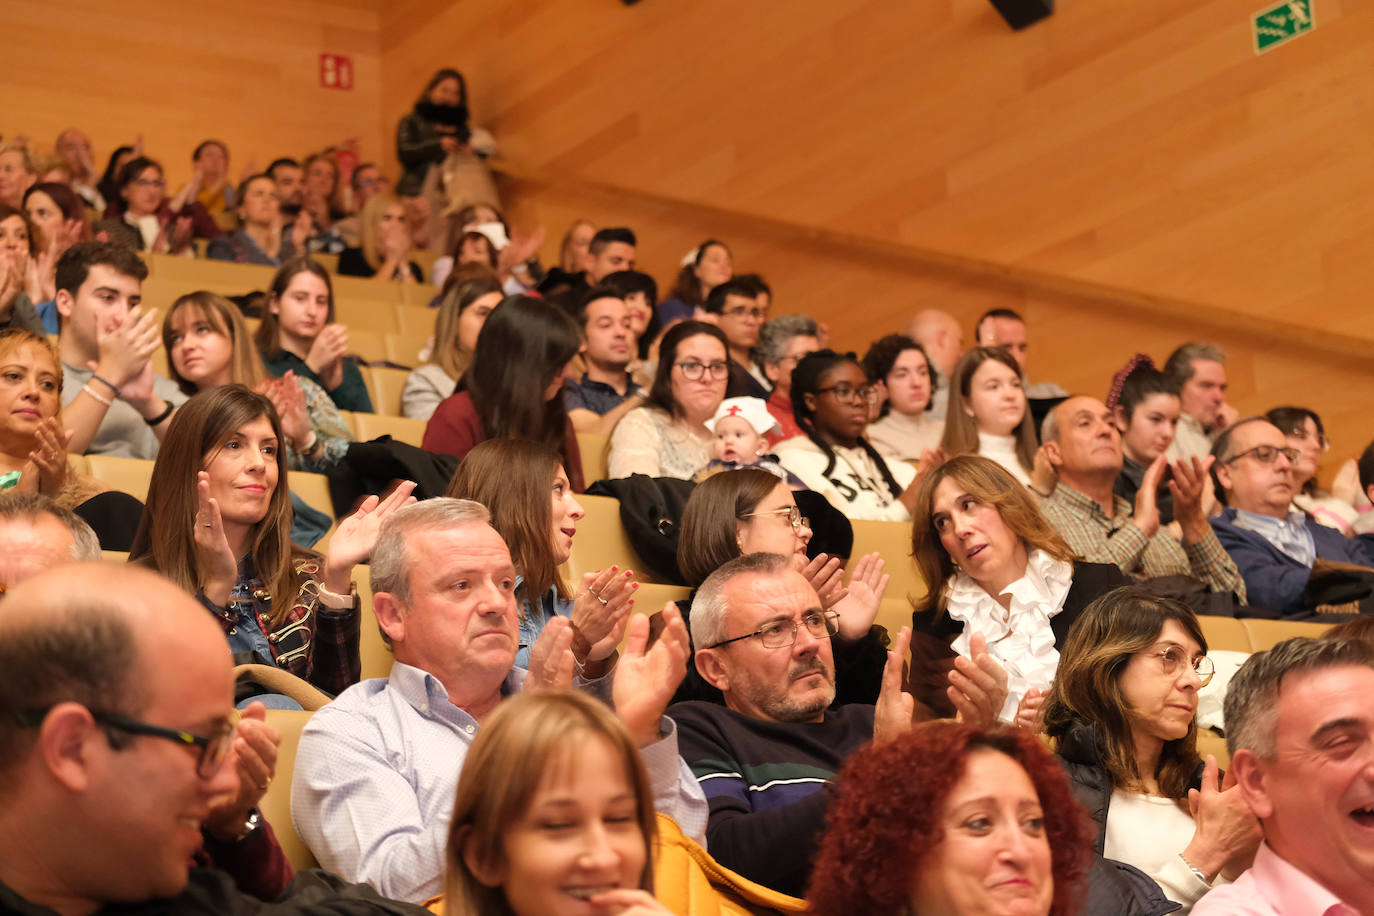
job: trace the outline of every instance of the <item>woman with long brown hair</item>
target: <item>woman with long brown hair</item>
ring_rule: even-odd
[[[1107,590],[1131,582],[1115,565],[1082,562],[1041,515],[1030,493],[996,462],[980,456],[954,457],[931,471],[921,484],[913,513],[913,559],[930,591],[917,603],[913,617],[911,687],[916,699],[936,715],[951,715],[954,710],[945,694],[947,673],[955,655],[971,656],[974,636],[985,638],[990,656],[1008,672],[1008,696],[1000,717],[1010,722],[1024,699],[1032,710],[1053,679],[1059,653],[1072,623],[1091,601]]]
[[[1115,590],[1090,604],[1070,629],[1043,713],[1046,731],[1054,739],[1075,793],[1097,822],[1096,853],[1144,870],[1185,913],[1219,879],[1230,880],[1249,867],[1261,838],[1260,825],[1237,788],[1221,785],[1215,759],[1202,760],[1198,754],[1196,714],[1199,693],[1215,672],[1197,616],[1183,603],[1134,587]]]
[[[222,385],[194,395],[174,414],[152,473],[145,511],[131,550],[131,561],[143,561],[198,598],[224,629],[232,650],[282,668],[333,694],[359,680],[359,600],[351,582],[352,568],[370,555],[381,523],[396,509],[408,503],[413,485],[405,482],[383,501],[372,495],[335,530],[324,558],[291,544],[291,514],[282,426],[271,400],[241,385]]]

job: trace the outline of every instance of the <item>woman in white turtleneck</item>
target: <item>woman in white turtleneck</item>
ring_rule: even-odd
[[[981,455],[998,463],[1023,485],[1030,485],[1037,443],[1019,369],[1014,359],[1002,347],[973,347],[961,357],[951,375],[945,427],[941,446],[947,457],[969,454]]]

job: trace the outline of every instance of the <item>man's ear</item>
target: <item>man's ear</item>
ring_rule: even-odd
[[[1050,440],[1043,443],[1043,448],[1045,456],[1052,466],[1057,469],[1062,466],[1063,462],[1062,453],[1058,442],[1054,440]]]
[[[1231,758],[1229,775],[1234,777],[1238,789],[1256,817],[1264,819],[1272,816],[1274,810],[1272,800],[1269,795],[1262,761],[1251,749],[1241,748]]]
[[[727,671],[714,649],[698,649],[695,654],[695,663],[699,673],[710,684],[723,692],[729,691],[730,685],[730,679]]]
[[[1212,466],[1212,471],[1224,492],[1230,490],[1233,484],[1230,466],[1220,461],[1215,461]]]
[[[469,825],[459,828],[452,842],[458,844],[464,865],[477,881],[486,887],[499,887],[504,880],[503,869],[499,864],[486,861],[478,849],[475,835]]]
[[[405,632],[405,609],[393,593],[383,592],[376,592],[373,596],[374,613],[380,628],[393,643],[403,641]]]
[[[85,791],[90,785],[92,759],[98,751],[95,742],[106,743],[106,736],[85,707],[75,702],[63,702],[53,707],[44,718],[39,730],[38,742],[45,764],[55,779],[71,792],[77,793]]]
[[[70,319],[74,306],[74,298],[70,292],[63,289],[56,290],[55,303],[57,310],[63,319]]]

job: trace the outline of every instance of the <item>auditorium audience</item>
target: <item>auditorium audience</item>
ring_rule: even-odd
[[[69,128],[60,133],[55,142],[55,156],[66,166],[71,190],[81,199],[84,205],[97,213],[103,213],[107,205],[98,188],[100,176],[96,169],[93,148],[90,138],[78,128]]]
[[[577,440],[564,403],[563,390],[570,373],[570,363],[582,344],[575,323],[563,310],[543,300],[526,296],[511,296],[504,299],[486,321],[478,335],[472,361],[460,380],[457,392],[442,400],[428,422],[421,445],[427,450],[462,458],[479,442],[499,438],[522,438],[546,444],[558,450],[576,493],[585,489]]]
[[[538,284],[538,291],[571,312],[591,288],[597,285],[609,274],[624,270],[635,270],[637,238],[631,229],[623,227],[611,227],[598,230],[589,243],[585,269],[579,274],[566,274],[551,272]]]
[[[885,460],[865,437],[869,406],[875,393],[865,372],[853,354],[841,354],[821,349],[802,358],[793,371],[790,382],[795,419],[803,434],[778,443],[775,450],[783,466],[851,519],[907,521],[915,498],[915,471],[908,463]]]
[[[1122,470],[1121,440],[1111,410],[1094,398],[1079,396],[1064,400],[1046,415],[1042,436],[1046,459],[1056,470],[1058,483],[1053,493],[1041,503],[1042,513],[1078,556],[1091,562],[1112,563],[1134,578],[1147,580],[1180,576],[1192,577],[1212,592],[1224,595],[1232,592],[1244,603],[1246,585],[1207,521],[1206,506],[1209,500],[1211,457],[1182,459],[1170,464],[1162,454],[1150,464],[1133,505],[1115,493],[1113,487]],[[1182,532],[1181,543],[1162,528],[1154,497],[1164,473],[1171,475],[1167,484]]]
[[[361,242],[358,247],[344,248],[339,256],[338,273],[342,275],[363,277],[402,282],[423,282],[423,275],[419,266],[409,259],[411,240],[404,206],[399,198],[390,194],[379,194],[373,196],[362,209],[360,215]]]
[[[376,618],[396,658],[388,677],[363,681],[315,713],[302,734],[293,780],[291,811],[296,827],[323,867],[350,880],[367,881],[388,897],[425,901],[441,889],[454,800],[465,756],[504,698],[523,691],[575,685],[611,700],[639,746],[649,773],[656,809],[672,817],[689,837],[701,838],[707,814],[700,788],[678,756],[677,725],[661,714],[681,677],[688,639],[676,607],[665,606],[666,629],[647,650],[647,620],[634,614],[613,683],[574,675],[571,624],[562,617],[550,620],[534,649],[529,670],[513,667],[517,641],[516,572],[506,545],[489,523],[486,509],[470,501],[436,497],[398,511],[383,526],[370,560]]]
[[[289,157],[285,157],[272,161],[265,173],[276,183],[280,207],[283,214],[297,219],[301,217],[304,194],[302,179],[303,173],[299,162]],[[305,225],[307,229],[302,230],[307,237],[311,233],[307,231],[310,224],[307,215]],[[288,226],[289,233],[294,226]]]
[[[195,596],[220,624],[233,651],[260,664],[275,664],[333,695],[359,679],[359,598],[351,580],[353,566],[370,556],[380,524],[409,499],[412,484],[402,484],[383,500],[371,496],[333,532],[325,557],[295,547],[290,540],[291,512],[281,425],[271,401],[241,385],[223,385],[193,396],[178,413],[168,433],[168,447],[154,464],[145,511],[130,554]]]
[[[923,309],[914,315],[908,327],[907,335],[921,345],[935,371],[935,384],[929,413],[932,419],[945,420],[949,397],[948,393],[955,367],[964,351],[964,339],[963,330],[958,321],[947,312],[937,309]]]
[[[324,389],[338,409],[371,413],[373,405],[355,359],[348,356],[348,328],[335,322],[335,307],[331,280],[325,267],[306,256],[298,255],[285,262],[274,275],[267,302],[254,342],[269,372],[282,377],[290,370],[298,378],[307,378]]]
[[[36,278],[34,251],[35,245],[29,220],[23,211],[0,203],[0,328],[19,328],[39,335],[47,332],[32,295],[42,295],[35,283]]]
[[[24,210],[29,220],[33,236],[34,250],[25,279],[25,292],[32,301],[47,334],[58,334],[59,325],[55,304],[56,287],[55,280],[56,265],[62,254],[76,242],[91,238],[90,224],[83,201],[66,185],[49,182],[39,182],[29,188],[24,197]]]
[[[637,474],[688,480],[710,460],[712,436],[705,425],[725,397],[729,367],[726,337],[715,325],[691,320],[677,323],[664,334],[654,381],[644,405],[630,410],[615,427],[609,444],[608,471],[610,478],[622,478]]]
[[[429,169],[439,165],[451,154],[463,148],[471,138],[465,79],[456,69],[444,68],[433,75],[410,111],[398,123],[396,133],[396,152],[404,172],[396,187],[396,193],[403,197],[413,197],[421,195]]]
[[[295,222],[290,233],[286,233],[276,182],[267,174],[257,174],[244,179],[235,195],[238,227],[232,234],[218,236],[209,242],[206,256],[212,259],[278,267],[306,248],[309,223],[302,221]]]
[[[1251,656],[1232,679],[1225,699],[1225,724],[1234,784],[1263,826],[1263,840],[1254,856],[1253,865],[1232,884],[1209,893],[1194,909],[1196,916],[1300,916],[1305,913],[1346,914],[1374,912],[1374,867],[1370,856],[1369,743],[1374,724],[1369,698],[1374,687],[1374,649],[1357,639],[1296,639]]]
[[[818,325],[814,320],[805,315],[782,315],[768,320],[761,326],[755,354],[772,388],[766,402],[769,411],[779,425],[779,433],[770,436],[770,445],[803,433],[797,424],[790,394],[791,375],[800,359],[810,353],[820,349]]]
[[[1293,468],[1301,454],[1288,444],[1286,435],[1264,417],[1249,417],[1227,425],[1212,447],[1216,480],[1224,492],[1226,509],[1209,521],[1244,578],[1250,602],[1286,617],[1301,617],[1317,613],[1355,613],[1351,603],[1369,595],[1368,589],[1352,591],[1344,585],[1342,571],[1328,564],[1349,564],[1374,571],[1374,554],[1362,540],[1349,538],[1293,509],[1296,491]]]
[[[1180,346],[1168,357],[1162,371],[1179,392],[1182,410],[1174,439],[1167,451],[1171,460],[1186,457],[1203,457],[1211,452],[1212,446],[1220,432],[1236,421],[1238,413],[1226,400],[1227,382],[1224,353],[1216,344],[1193,342]]]
[[[281,421],[290,468],[320,472],[341,462],[354,436],[325,390],[312,380],[288,370],[281,378],[270,378],[253,344],[241,315],[231,302],[213,293],[200,291],[177,298],[163,322],[162,341],[169,358],[172,379],[188,397],[220,385],[237,383],[251,388],[271,399]]]
[[[1165,454],[1173,440],[1181,412],[1177,386],[1156,368],[1148,355],[1136,354],[1113,378],[1112,386],[1105,403],[1113,411],[1117,428],[1121,435],[1123,466],[1114,485],[1115,493],[1134,505],[1146,471],[1159,456]],[[1156,504],[1162,525],[1169,525],[1174,521],[1173,498],[1162,480],[1156,490]]]
[[[59,344],[64,380],[62,426],[74,433],[67,445],[69,452],[150,459],[155,457],[173,411],[185,398],[173,382],[155,373],[150,360],[159,343],[155,309],[144,314],[140,307],[142,282],[147,276],[147,267],[133,250],[105,242],[82,242],[72,246],[59,260],[56,271],[57,309],[63,320]]]
[[[564,398],[570,419],[577,431],[609,435],[623,416],[631,410],[644,405],[646,398],[629,370],[635,351],[635,340],[628,306],[615,289],[603,284],[589,291],[576,313],[583,337],[582,353],[585,369],[580,379],[570,378],[565,385]]]
[[[39,180],[38,169],[32,152],[27,143],[21,140],[11,140],[0,143],[0,203],[17,210],[21,208],[24,193],[28,188]]]
[[[402,412],[406,417],[428,421],[440,403],[452,394],[471,361],[479,335],[489,315],[503,300],[500,282],[492,272],[479,268],[468,268],[451,275],[441,295],[435,325],[430,361],[408,374],[402,393]]]
[[[1045,730],[1056,742],[1074,793],[1097,821],[1096,854],[1133,865],[1150,876],[1185,913],[1216,883],[1233,880],[1251,864],[1262,834],[1233,776],[1222,782],[1216,760],[1198,756],[1196,714],[1199,690],[1210,681],[1215,669],[1197,618],[1185,604],[1134,587],[1114,591],[1091,603],[1071,626],[1043,712]]]
[[[1306,407],[1283,406],[1266,411],[1265,418],[1283,432],[1290,447],[1296,449],[1299,455],[1292,468],[1294,493],[1293,508],[1306,514],[1319,523],[1337,530],[1348,537],[1353,533],[1353,525],[1357,518],[1357,512],[1353,506],[1319,487],[1317,477],[1322,454],[1328,451],[1330,447],[1320,416]]]
[[[1018,363],[1002,348],[978,346],[971,349],[958,360],[949,380],[949,399],[941,448],[946,456],[980,455],[998,463],[1021,484],[1030,486],[1035,465],[1037,442]],[[1041,481],[1040,492],[1047,493],[1050,488]]]
[[[194,150],[192,158],[194,180],[197,186],[195,198],[213,217],[220,217],[233,212],[238,201],[234,188],[228,179],[229,151],[227,146],[222,140],[208,139],[201,142]]]
[[[446,851],[445,910],[470,916],[550,916],[569,911],[570,897],[594,910],[634,916],[668,916],[671,912],[653,897],[653,868],[658,839],[652,784],[633,735],[605,705],[572,691],[524,694],[503,704],[485,725],[462,767]],[[557,842],[547,840],[549,821],[557,824]]]
[[[881,409],[879,419],[869,424],[865,435],[884,457],[898,461],[919,461],[927,451],[939,448],[945,423],[931,417],[929,410],[937,382],[937,374],[921,346],[909,337],[894,334],[886,336],[873,343],[863,357],[862,366],[877,391]]]
[[[121,166],[116,181],[116,197],[105,214],[107,218],[118,218],[138,232],[142,250],[152,253],[193,254],[191,243],[193,238],[213,238],[221,233],[213,218],[195,198],[198,187],[195,176],[170,200],[166,195],[166,183],[161,165],[151,159],[139,155]]]
[[[1089,865],[1089,829],[1053,757],[1031,737],[1013,730],[980,731],[960,723],[926,723],[888,742],[869,746],[852,756],[838,775],[807,896],[811,916],[850,916],[855,913],[970,914],[1010,914],[1067,916],[1108,911],[1079,909]]]
[[[695,310],[704,307],[711,290],[731,280],[733,275],[732,256],[730,250],[724,243],[714,239],[708,239],[700,244],[684,257],[682,266],[671,289],[658,308],[658,316],[661,323],[665,325],[694,317]]]
[[[1063,398],[1069,393],[1053,382],[1030,383],[1028,372],[1029,341],[1026,320],[1016,311],[1005,308],[995,308],[984,313],[975,324],[975,343],[980,346],[998,347],[1007,351],[1016,362],[1022,375],[1026,396],[1032,400]]]
[[[700,309],[721,328],[727,340],[730,360],[730,374],[727,390],[727,397],[754,397],[766,399],[770,393],[762,370],[755,364],[753,352],[758,340],[765,313],[756,300],[752,289],[738,281],[727,281],[711,289]]]
[[[585,513],[573,494],[560,453],[549,445],[518,439],[493,439],[477,444],[463,460],[444,495],[478,502],[491,513],[491,524],[507,545],[517,572],[515,595],[519,605],[517,667],[530,668],[530,650],[550,619],[557,615],[572,620],[573,652],[581,673],[590,678],[600,677],[613,667],[616,648],[624,632],[637,587],[630,569],[609,568],[585,575],[570,588],[561,568],[570,557],[578,523]]]
[[[612,272],[604,278],[601,285],[615,291],[626,303],[629,312],[632,336],[635,343],[636,358],[632,361],[631,370],[640,372],[647,381],[652,379],[657,357],[657,345],[663,328],[656,313],[657,284],[650,275],[637,271],[625,270]]]
[[[915,604],[910,682],[915,699],[937,715],[952,714],[953,708],[945,695],[946,675],[954,655],[969,658],[975,639],[984,638],[993,659],[1007,670],[1007,697],[998,718],[1012,722],[1023,699],[1033,707],[1051,684],[1069,628],[1093,599],[1131,581],[1113,564],[1082,561],[1042,517],[1031,494],[995,462],[979,456],[959,456],[941,464],[922,479],[913,514],[913,558],[923,580],[931,585],[927,594]]]

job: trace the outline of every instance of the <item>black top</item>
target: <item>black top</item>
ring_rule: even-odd
[[[349,247],[340,252],[337,271],[341,275],[369,278],[375,277],[377,272],[368,261],[364,253],[360,247]],[[423,282],[423,275],[421,270],[415,262],[411,261],[407,263],[411,274],[416,282]]]

